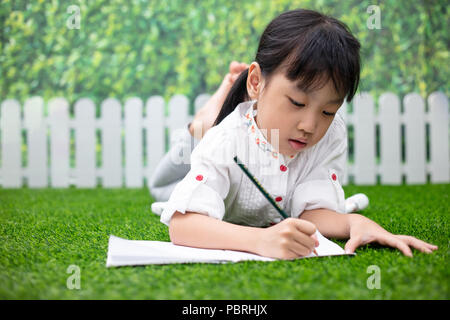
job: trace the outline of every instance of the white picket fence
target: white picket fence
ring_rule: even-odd
[[[74,117],[70,116],[68,102],[63,98],[54,98],[48,102],[48,116],[44,118],[44,100],[40,97],[32,97],[26,101],[22,111],[19,102],[13,99],[2,101],[0,112],[0,185],[4,188],[18,188],[26,185],[32,188],[52,187],[66,188],[72,185],[81,188],[95,188],[100,181],[103,187],[144,187],[144,181],[148,181],[155,167],[170,146],[166,146],[166,127],[170,133],[191,121],[193,116],[189,114],[189,101],[184,95],[174,95],[168,103],[169,116],[165,117],[166,103],[161,96],[152,96],[144,104],[140,98],[131,98],[125,101],[123,118],[121,103],[115,99],[107,99],[100,105],[101,117],[96,119],[96,107],[90,99],[79,99],[74,106]],[[382,184],[402,185],[404,179],[407,184],[425,184],[429,175],[430,183],[446,183],[450,182],[449,149],[449,112],[447,95],[435,91],[428,98],[428,112],[421,96],[415,93],[407,94],[403,100],[403,113],[400,107],[400,99],[392,93],[384,93],[378,101],[379,107],[376,113],[374,99],[367,93],[358,94],[352,103],[354,112],[348,113],[346,104],[338,111],[344,118],[348,127],[354,126],[354,162],[349,164],[341,183],[347,185],[351,176],[356,185],[375,185],[378,175]],[[101,134],[101,167],[96,166],[97,131]],[[75,160],[73,169],[70,164],[70,132],[74,133]],[[380,164],[376,160],[376,125],[380,129]],[[198,110],[210,96],[204,93],[195,99],[194,109]],[[428,124],[429,132],[430,162],[426,160],[426,128]],[[26,137],[26,166],[22,165],[23,131]],[[405,161],[402,161],[402,124],[405,132]]]

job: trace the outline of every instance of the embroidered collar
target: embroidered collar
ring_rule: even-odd
[[[286,165],[294,159],[295,159],[298,154],[299,153],[288,156],[286,156],[278,152],[267,140],[261,131],[258,127],[256,122],[254,118],[257,114],[257,110],[253,108],[256,101],[257,100],[253,100],[247,110],[244,114],[244,123],[246,124],[250,139],[252,141],[263,151],[269,156],[273,159],[277,159],[281,160],[281,162],[286,164]]]

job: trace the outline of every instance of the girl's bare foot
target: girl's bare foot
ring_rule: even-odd
[[[249,67],[246,63],[240,63],[236,61],[232,61],[229,66],[229,73],[224,78],[221,84],[217,90],[205,104],[204,106],[197,111],[189,128],[190,134],[200,140],[208,130],[211,128],[232,86],[240,74]]]

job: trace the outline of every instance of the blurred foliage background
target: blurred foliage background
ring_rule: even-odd
[[[64,96],[71,105],[80,97],[90,97],[99,105],[104,98],[114,97],[123,102],[134,95],[146,101],[152,95],[161,95],[167,100],[175,94],[185,94],[192,102],[199,93],[214,93],[228,70],[229,63],[234,60],[250,63],[254,59],[260,36],[268,23],[280,13],[294,8],[308,8],[330,15],[346,23],[361,43],[362,68],[360,91],[369,91],[376,99],[382,92],[391,91],[402,97],[409,92],[418,92],[424,99],[433,91],[440,90],[449,95],[449,68],[448,1],[428,0],[419,1],[297,0],[238,1],[220,0],[206,0],[198,1],[182,0],[148,1],[144,0],[34,1],[20,1],[2,0],[0,10],[0,99],[17,98],[22,104],[29,96],[40,95],[46,101],[57,96]],[[369,5],[378,5],[381,13],[381,29],[368,29],[367,21],[373,13],[367,11]],[[79,29],[68,27],[74,20],[74,12],[67,9],[73,5],[78,6],[80,11]]]

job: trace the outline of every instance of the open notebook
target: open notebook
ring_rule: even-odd
[[[137,265],[160,264],[187,263],[223,263],[236,262],[248,260],[265,261],[276,261],[274,259],[240,251],[210,249],[206,249],[175,245],[170,242],[139,240],[128,240],[110,234],[108,249],[106,267]],[[337,244],[327,239],[316,230],[316,235],[320,245],[316,249],[318,256],[354,255],[356,254],[346,254],[344,250]],[[298,259],[317,257],[313,254]]]

